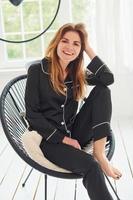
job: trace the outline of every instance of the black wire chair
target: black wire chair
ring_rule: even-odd
[[[34,168],[43,173],[44,173],[45,181],[45,200],[47,200],[47,175],[49,175],[60,178],[71,179],[78,179],[83,177],[81,176],[73,173],[61,172],[55,171],[41,165],[33,160],[27,153],[22,143],[22,136],[25,132],[27,128],[27,124],[25,118],[24,119],[25,107],[24,98],[27,75],[22,75],[20,76],[15,78],[8,83],[3,90],[0,101],[0,109],[2,126],[5,134],[9,142],[18,155],[28,164],[32,167],[30,172],[26,179],[22,185],[24,186],[31,173]],[[109,139],[106,144],[106,149],[105,149],[107,157],[110,161],[112,157],[114,152],[115,146],[115,141],[113,133],[112,135]],[[76,192],[74,198],[75,200],[76,198]],[[76,184],[75,186],[75,192],[76,190]]]

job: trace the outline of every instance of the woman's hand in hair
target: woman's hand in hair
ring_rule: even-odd
[[[91,60],[96,56],[96,54],[92,48],[91,47],[88,41],[89,40],[86,40],[85,45],[85,51],[87,55],[88,55]]]
[[[86,53],[89,57],[91,60],[96,56],[96,55],[93,49],[91,48],[89,40],[87,31],[84,32],[85,40],[85,49],[84,49]]]
[[[63,140],[62,141],[63,143],[74,147],[81,150],[81,147],[79,143],[76,139],[68,138],[70,137],[65,136]]]

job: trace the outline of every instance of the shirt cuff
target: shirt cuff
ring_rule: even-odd
[[[100,69],[106,64],[97,56],[95,56],[91,61],[87,67],[87,69],[91,71],[92,73],[96,75],[99,70],[100,72]]]
[[[62,143],[62,139],[63,140],[65,136],[62,132],[57,129],[56,129],[51,133],[52,134],[48,136],[46,140],[47,141],[51,143],[57,143],[55,144],[59,143]]]

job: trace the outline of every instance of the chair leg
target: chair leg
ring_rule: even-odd
[[[118,195],[110,181],[106,174],[104,174],[106,178],[112,189],[114,193],[117,198],[117,200],[121,200]]]
[[[45,191],[44,189],[45,200],[47,200],[47,175],[45,173],[44,177],[45,181],[45,189],[44,187]]]
[[[77,178],[75,181],[75,189],[74,196],[74,200],[76,200],[77,190]]]
[[[33,170],[33,168],[32,168],[29,173],[25,180],[22,184],[22,187],[24,187],[30,175]]]

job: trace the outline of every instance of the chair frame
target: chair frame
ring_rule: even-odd
[[[40,165],[34,161],[20,148],[19,147],[16,143],[10,132],[10,130],[7,121],[5,112],[6,104],[6,99],[7,95],[9,95],[13,102],[15,107],[19,114],[22,112],[23,112],[17,104],[16,101],[12,95],[12,93],[11,91],[13,86],[17,95],[17,90],[22,89],[21,86],[20,88],[14,87],[15,85],[22,81],[24,81],[24,84],[26,84],[27,75],[22,75],[17,77],[16,77],[7,83],[7,84],[3,90],[1,95],[0,102],[0,107],[1,121],[4,132],[9,142],[17,154],[28,164],[32,167],[45,174],[45,200],[47,200],[47,175],[48,175],[60,178],[69,179],[79,179],[83,176],[72,173],[67,173],[54,171],[44,167]],[[115,147],[115,139],[113,133],[109,141],[109,147],[107,155],[107,157],[110,161],[114,153]],[[24,119],[20,114],[20,119],[25,127],[22,134],[23,134],[27,127],[26,121]],[[32,171],[32,168],[31,170],[23,185],[24,186],[29,176]],[[24,104],[24,99],[22,103],[18,98],[19,103]],[[21,97],[23,100],[24,95],[23,93]],[[74,198],[75,200],[76,198],[76,193]],[[25,90],[25,88],[23,88],[24,92]]]

